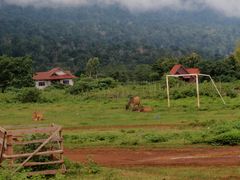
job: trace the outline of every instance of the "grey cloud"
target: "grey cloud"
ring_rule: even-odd
[[[207,7],[212,9],[223,13],[228,16],[240,17],[240,0],[1,0],[8,4],[13,4],[21,6],[47,7],[65,7],[70,6],[70,7],[94,5],[111,5],[116,4],[121,6],[127,8],[132,11],[144,11],[159,10],[164,8],[168,8],[178,10],[192,10]]]

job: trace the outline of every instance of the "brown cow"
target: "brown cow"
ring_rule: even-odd
[[[37,111],[33,112],[32,119],[35,121],[40,121],[44,119],[43,114],[44,113],[39,112],[35,112]]]
[[[139,108],[140,106],[140,97],[138,96],[134,96],[130,98],[126,106],[126,110],[128,110],[130,107],[134,112],[134,110]]]
[[[143,107],[139,109],[139,112],[152,112],[153,110],[153,108],[149,107]]]

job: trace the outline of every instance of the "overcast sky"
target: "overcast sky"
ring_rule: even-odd
[[[118,4],[119,6],[127,8],[132,11],[145,11],[160,10],[164,8],[170,8],[176,10],[193,10],[207,7],[220,12],[228,16],[234,16],[240,18],[240,0],[1,0],[4,2],[10,4],[14,4],[22,6],[29,6],[42,7],[61,7],[74,6],[72,7],[91,5],[95,4],[106,5]]]

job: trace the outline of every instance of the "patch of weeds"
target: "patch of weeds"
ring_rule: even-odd
[[[193,122],[189,123],[190,126],[195,127],[200,127],[198,126],[202,127],[206,127],[211,126],[216,123],[216,120],[214,119],[204,121],[200,121],[197,119],[196,118]]]
[[[84,174],[97,174],[101,172],[101,168],[100,167],[95,161],[90,158],[88,158],[87,163],[84,164],[82,171]]]
[[[202,107],[197,110],[199,111],[208,111],[210,109],[207,107]]]
[[[117,173],[112,170],[110,170],[105,173],[104,174],[104,180],[118,180],[119,179]]]
[[[80,174],[82,169],[83,169],[83,165],[79,164],[81,163],[76,163],[69,161],[71,160],[65,159],[64,162],[65,165],[67,170],[67,175],[75,175]]]
[[[161,135],[157,134],[145,134],[143,137],[146,141],[152,143],[157,143],[166,142],[169,140],[167,138]]]
[[[239,130],[231,130],[233,131],[223,133],[211,138],[211,137],[206,141],[208,144],[217,145],[231,145],[231,146],[235,145],[239,145],[240,143],[240,134]]]
[[[133,134],[131,133],[136,133],[136,131],[134,130],[127,130],[126,133]]]
[[[121,129],[120,131],[121,133],[125,133],[127,131],[125,129]]]
[[[139,140],[137,138],[133,137],[127,137],[129,138],[124,138],[120,143],[120,145],[131,146],[135,146],[140,144]]]

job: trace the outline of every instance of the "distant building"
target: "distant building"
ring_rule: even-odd
[[[55,68],[46,72],[37,72],[33,77],[34,82],[35,80],[35,87],[39,89],[43,89],[47,87],[52,85],[53,84],[57,84],[57,83],[61,84],[70,85],[72,86],[74,83],[73,79],[77,78],[77,77],[73,75],[70,71],[65,71],[60,68]]]
[[[170,72],[171,75],[175,75],[188,74],[200,74],[200,69],[198,68],[186,68],[182,65],[180,64],[176,64],[178,65],[174,65]],[[196,77],[194,76],[183,76],[185,77],[181,77],[181,79],[187,82],[194,82],[196,81]]]

